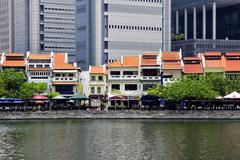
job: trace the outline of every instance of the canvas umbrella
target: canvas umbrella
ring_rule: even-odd
[[[49,100],[49,98],[45,96],[41,95],[37,95],[33,97],[32,96],[31,100]]]
[[[67,100],[67,98],[61,95],[57,96],[51,99],[54,100]]]
[[[222,98],[226,99],[240,99],[240,94],[237,92],[232,92],[232,93],[227,95]]]

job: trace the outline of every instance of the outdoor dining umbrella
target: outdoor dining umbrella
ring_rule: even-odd
[[[89,100],[89,106],[91,105],[90,102],[91,103],[90,99],[83,95],[77,94],[75,96],[74,94],[71,98],[70,96],[70,100],[78,101],[78,108],[80,108],[80,103],[83,99],[83,101],[88,100]]]
[[[240,94],[237,92],[232,92],[232,93],[227,95],[222,98],[226,99],[240,99]]]
[[[67,100],[67,98],[61,95],[57,96],[51,99],[54,100]]]
[[[37,100],[35,101],[40,100],[49,100],[49,98],[45,96],[41,95],[37,95],[33,97],[32,96],[31,100]]]

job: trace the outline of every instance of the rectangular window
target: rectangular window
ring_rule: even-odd
[[[125,90],[128,91],[138,90],[137,84],[126,84],[125,86]]]
[[[91,93],[94,94],[95,92],[95,88],[93,87],[91,87]]]
[[[123,71],[123,75],[138,75],[138,72],[136,71]]]
[[[120,75],[120,71],[112,71],[111,70],[110,75]]]
[[[101,94],[101,87],[98,87],[97,89],[97,93],[100,94]]]
[[[36,65],[37,68],[43,68],[43,65]]]
[[[156,86],[153,84],[143,84],[143,91],[147,91],[152,88]]]
[[[107,12],[108,12],[108,4],[104,4],[104,11]]]
[[[103,76],[99,76],[98,79],[99,81],[103,81]]]
[[[40,5],[40,11],[44,11],[44,5]]]
[[[108,41],[104,41],[104,49],[108,49]]]
[[[118,84],[112,84],[112,90],[120,90],[120,85]]]
[[[44,37],[45,39],[44,34],[40,34],[40,40],[43,41],[44,41]]]
[[[91,81],[96,81],[96,77],[95,76],[91,76]]]

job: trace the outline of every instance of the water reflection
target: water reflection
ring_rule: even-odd
[[[214,160],[240,159],[240,152],[237,151],[240,147],[240,122],[235,121],[231,122],[224,121],[216,122],[212,121],[208,122],[171,122],[149,121],[106,120],[92,120],[76,121],[71,120],[67,121],[53,121],[11,122],[2,122],[0,125],[0,159],[7,160],[57,160],[114,160],[174,160],[178,159],[201,160],[209,159]]]

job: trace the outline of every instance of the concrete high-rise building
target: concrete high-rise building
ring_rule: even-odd
[[[211,51],[225,52],[232,51],[240,51],[240,0],[172,0],[172,27],[174,32],[179,36],[178,34],[181,34],[182,39],[177,38],[172,44],[172,49],[177,50],[182,49],[183,53],[192,54],[196,54],[200,52]]]
[[[29,51],[33,53],[48,53],[52,51],[57,52],[67,52],[69,56],[69,61],[74,63],[75,59],[76,48],[75,45],[75,8],[76,0],[0,0],[0,52],[25,52]]]
[[[76,25],[77,31],[76,36],[77,58],[78,65],[85,71],[89,65],[98,65],[120,59],[122,55],[141,54],[144,52],[159,52],[160,49],[167,51],[171,49],[171,0],[77,0],[76,17]]]

